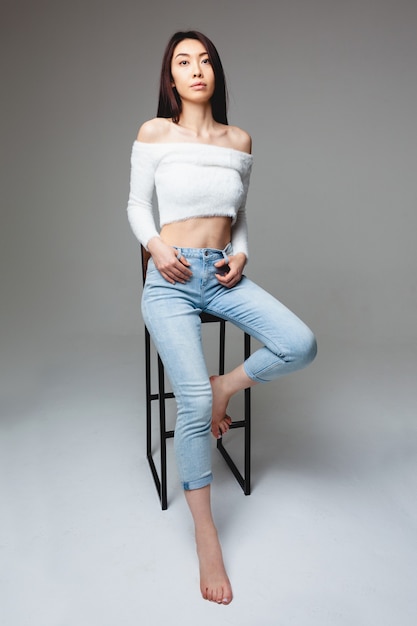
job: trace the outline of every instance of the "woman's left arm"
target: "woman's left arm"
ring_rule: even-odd
[[[246,213],[246,203],[252,166],[252,161],[248,162],[246,158],[241,165],[241,173],[243,192],[240,205],[237,211],[236,220],[232,227],[231,238],[232,247],[234,254],[230,255],[227,262],[223,259],[214,264],[219,269],[223,268],[226,270],[215,275],[220,283],[229,288],[233,287],[241,280],[244,268],[248,259],[248,237]],[[238,128],[234,128],[236,144],[235,148],[244,153],[251,154],[252,146],[252,141],[250,135]]]

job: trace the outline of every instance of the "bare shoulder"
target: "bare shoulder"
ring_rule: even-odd
[[[228,131],[231,147],[237,150],[251,154],[252,150],[252,140],[250,135],[244,130],[236,126],[229,126]]]
[[[139,129],[137,137],[137,141],[149,143],[153,143],[162,142],[166,139],[169,129],[170,125],[170,120],[165,118],[157,117],[143,123]]]

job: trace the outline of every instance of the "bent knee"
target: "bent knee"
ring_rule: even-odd
[[[315,336],[310,329],[306,328],[305,332],[303,333],[302,340],[299,342],[294,354],[293,357],[298,363],[300,368],[305,367],[311,363],[316,357],[317,353],[317,341]]]

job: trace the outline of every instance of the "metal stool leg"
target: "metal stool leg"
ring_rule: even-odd
[[[243,476],[239,470],[223,444],[223,438],[217,439],[217,448],[222,455],[241,487],[245,495],[250,495],[251,491],[251,399],[251,388],[244,389],[244,419],[236,422],[232,422],[230,429],[244,428],[244,471]],[[244,333],[244,358],[246,359],[250,356],[251,346],[251,339],[249,334]],[[219,368],[220,373],[224,373],[224,356]],[[223,345],[225,340],[223,335]],[[223,356],[224,354],[224,344],[223,346]]]
[[[166,443],[167,439],[174,436],[174,430],[166,431],[166,417],[165,400],[169,398],[174,398],[174,393],[165,391],[165,377],[163,364],[159,356],[157,356],[158,366],[158,394],[152,394],[151,385],[151,345],[150,336],[148,331],[145,327],[145,349],[146,371],[146,428],[147,450],[147,457],[159,498],[160,498],[162,510],[167,510],[167,466]],[[160,472],[159,476],[153,457],[152,446],[152,401],[159,400],[159,436],[160,442]]]

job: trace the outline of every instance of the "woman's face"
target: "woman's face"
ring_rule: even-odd
[[[186,39],[177,44],[174,50],[171,65],[172,84],[176,89],[182,101],[186,100],[194,102],[206,102],[210,100],[214,92],[215,86],[215,81],[214,72],[210,62],[208,54],[204,46],[200,41],[192,39]]]

